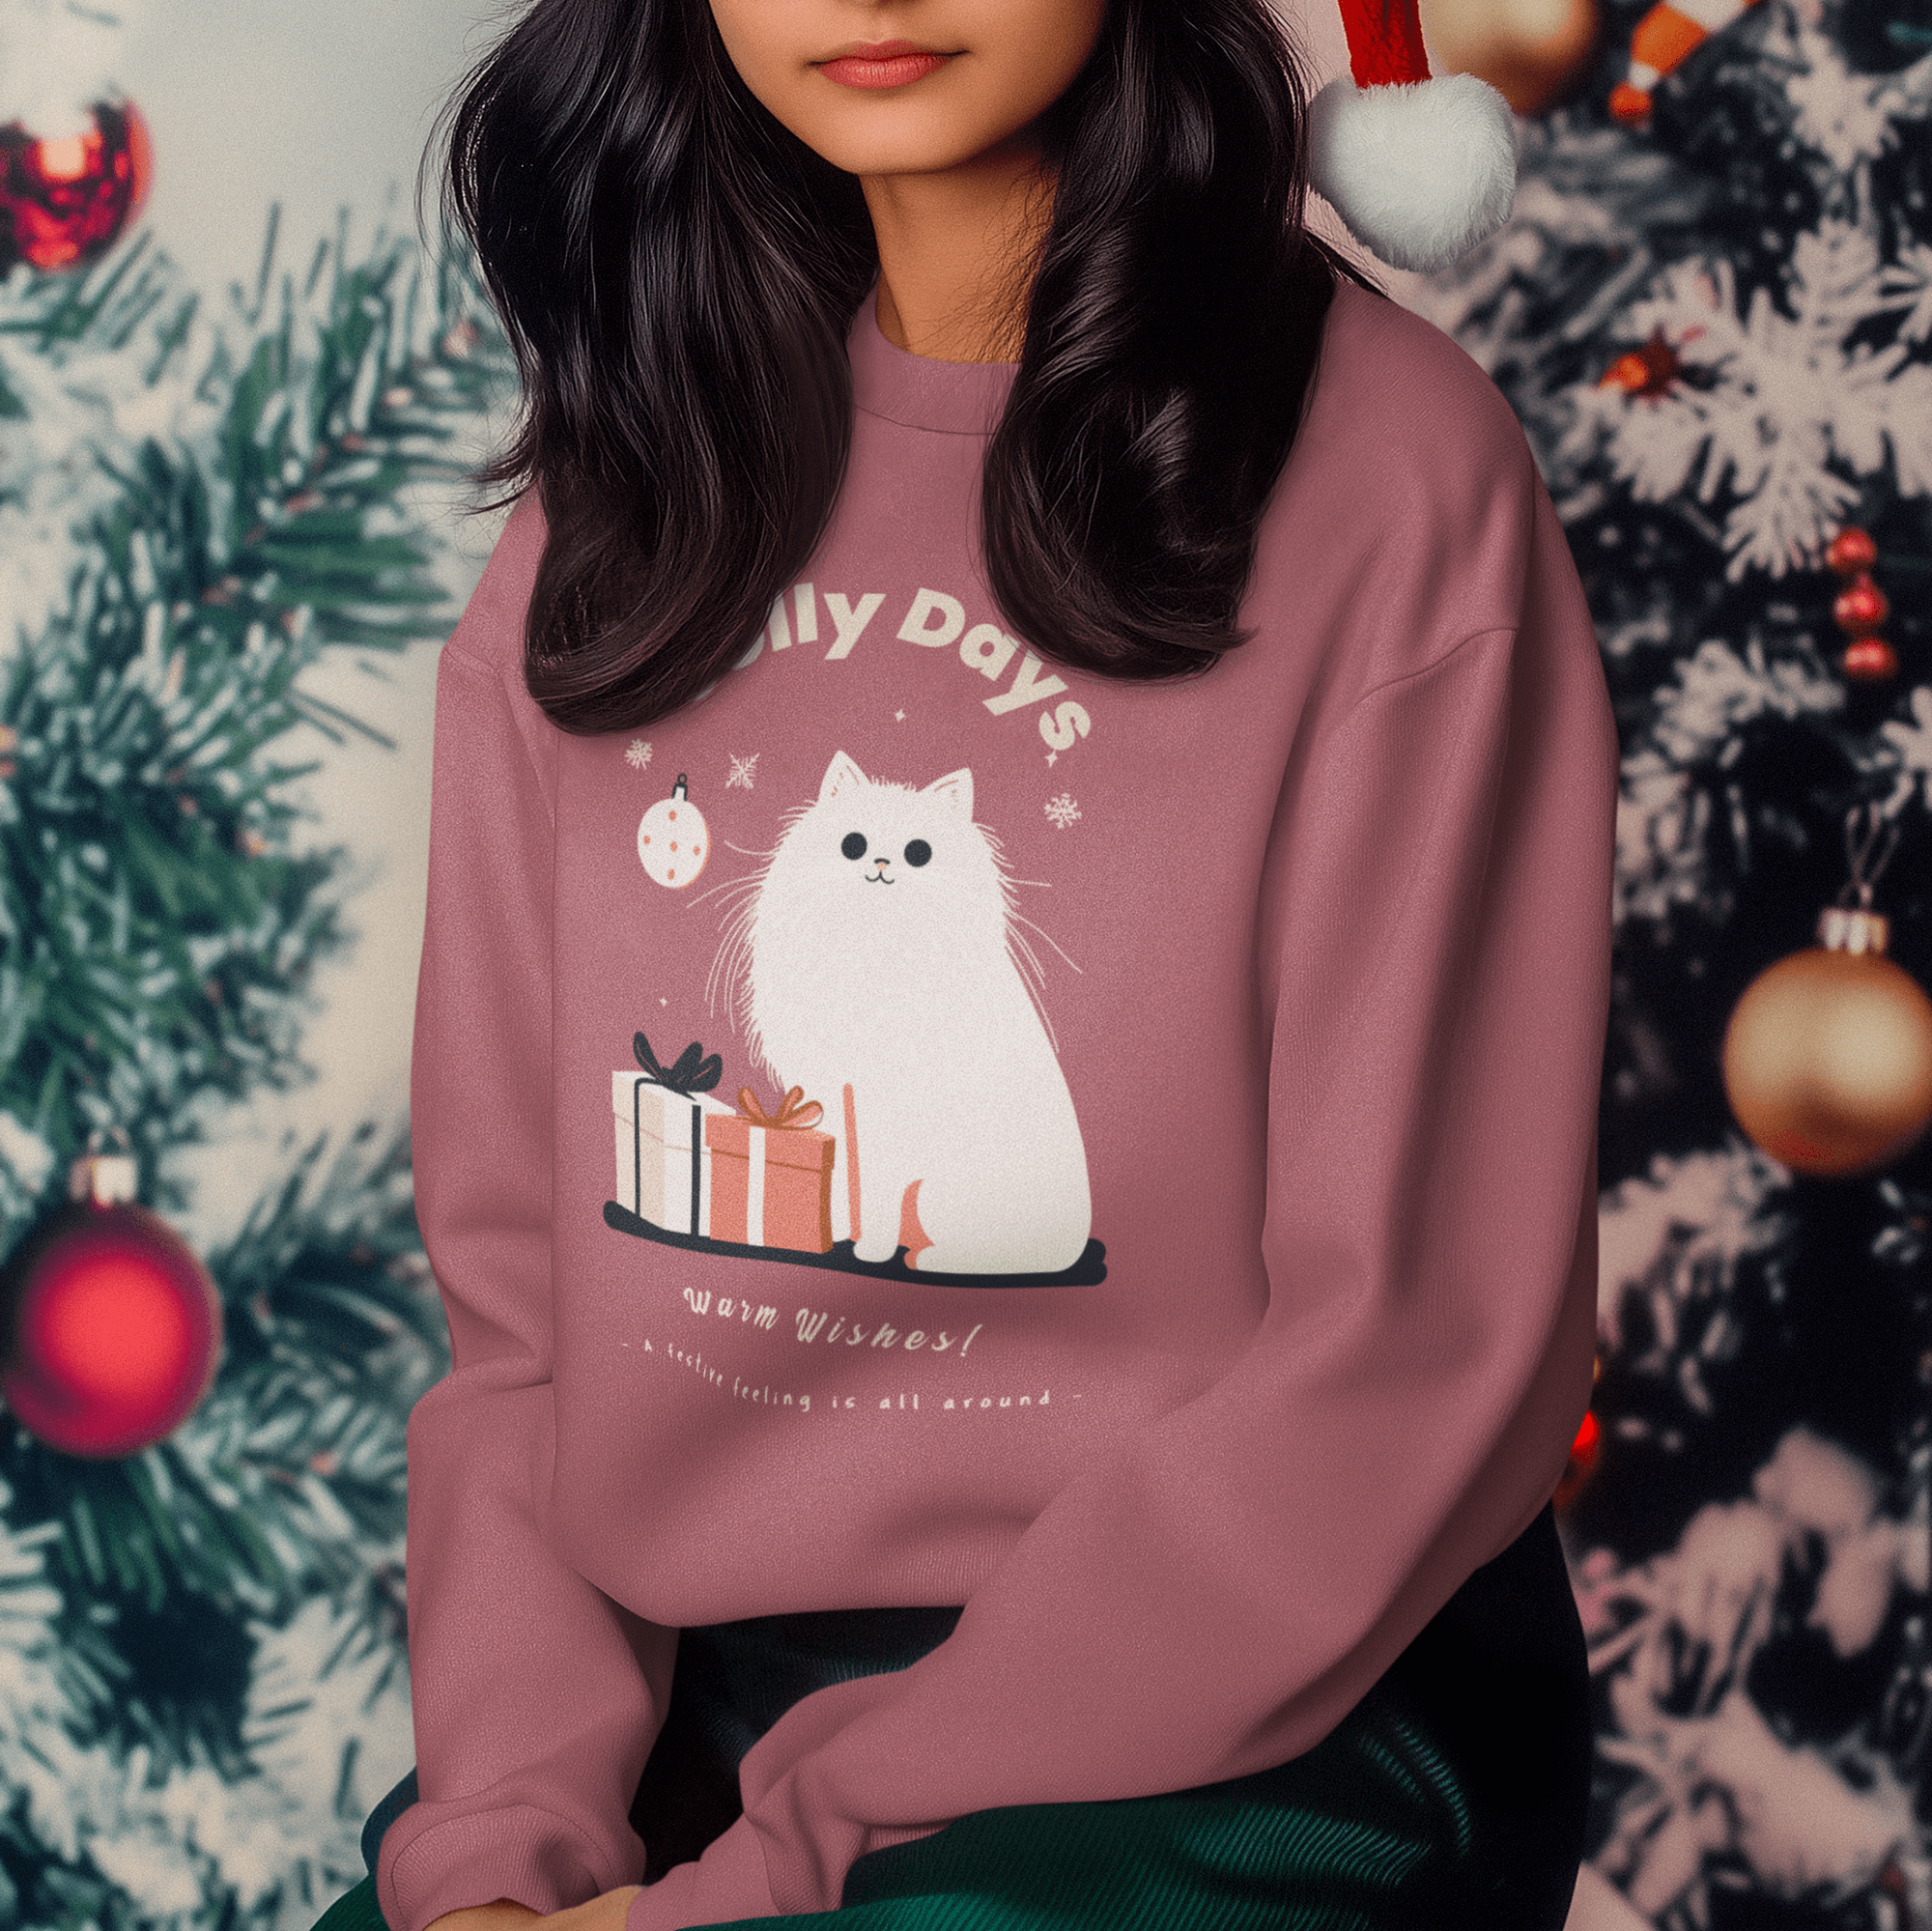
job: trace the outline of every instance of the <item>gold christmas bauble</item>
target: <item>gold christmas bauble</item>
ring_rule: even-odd
[[[1472,73],[1496,88],[1519,115],[1533,115],[1556,104],[1571,86],[1581,79],[1593,53],[1598,28],[1596,0],[1421,0],[1421,23],[1435,71]]]
[[[1820,921],[1821,945],[1777,961],[1750,982],[1731,1016],[1722,1050],[1723,1076],[1732,1110],[1753,1143],[1793,1170],[1816,1177],[1847,1177],[1884,1166],[1905,1151],[1932,1121],[1932,999],[1885,953],[1886,921],[1875,914],[1833,908]]]

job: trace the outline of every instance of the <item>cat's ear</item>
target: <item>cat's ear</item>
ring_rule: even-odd
[[[973,781],[970,768],[961,768],[935,781],[924,787],[921,795],[937,799],[948,806],[961,818],[970,822],[973,814]]]
[[[817,800],[821,804],[829,802],[842,792],[867,785],[869,781],[852,758],[841,751],[834,755],[823,777]]]

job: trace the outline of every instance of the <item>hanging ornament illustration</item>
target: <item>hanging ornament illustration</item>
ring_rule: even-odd
[[[1613,89],[1607,105],[1613,119],[1626,124],[1639,124],[1650,118],[1654,87],[1712,36],[1732,24],[1756,0],[1659,0],[1640,20],[1633,33],[1628,77]]]
[[[7,1352],[0,1400],[27,1431],[59,1453],[99,1461],[130,1456],[169,1435],[199,1403],[212,1380],[222,1338],[219,1297],[200,1261],[164,1221],[134,1202],[137,1173],[131,1156],[95,1151],[76,1161],[70,1174],[70,1201],[30,1235],[6,1268]]]
[[[1839,904],[1820,913],[1817,946],[1772,964],[1747,986],[1732,1015],[1722,1047],[1723,1076],[1732,1110],[1751,1141],[1787,1166],[1814,1177],[1847,1177],[1882,1168],[1908,1150],[1932,1121],[1932,1001],[1911,977],[1887,956],[1888,921],[1870,909],[1873,885],[1897,840],[1896,824],[1878,862],[1870,862],[1883,815],[1872,804],[1864,838],[1857,838],[1858,809],[1847,817],[1847,846],[1853,874]],[[1856,908],[1841,902],[1855,894]]]
[[[679,773],[671,796],[651,806],[641,817],[638,834],[638,853],[644,869],[652,881],[674,890],[683,890],[697,879],[708,858],[711,840],[703,814],[687,797],[687,775]]]

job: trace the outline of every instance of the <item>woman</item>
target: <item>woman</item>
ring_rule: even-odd
[[[409,1582],[417,1775],[370,1824],[389,1931],[503,1931],[536,1914],[598,1931],[838,1915],[841,1925],[1475,1926],[1554,1931],[1579,1858],[1589,1744],[1580,1638],[1547,1502],[1588,1398],[1595,1292],[1595,1106],[1607,991],[1615,738],[1592,632],[1562,536],[1509,409],[1453,344],[1348,276],[1303,230],[1304,101],[1293,56],[1262,0],[539,0],[473,77],[452,126],[452,187],[524,362],[526,427],[493,475],[521,498],[440,670],[430,891],[412,1092],[420,1222],[449,1315],[455,1366],[411,1420]]]

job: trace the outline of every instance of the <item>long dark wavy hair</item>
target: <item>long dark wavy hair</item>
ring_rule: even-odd
[[[526,616],[525,675],[532,696],[565,731],[591,733],[648,724],[703,692],[741,655],[828,526],[852,433],[846,332],[879,268],[861,187],[778,124],[737,76],[704,0],[538,0],[468,77],[445,113],[444,213],[468,233],[521,365],[525,412],[515,440],[479,478],[504,497],[537,487],[550,531]],[[1024,346],[1008,405],[982,463],[984,567],[1004,619],[1044,657],[1114,677],[1149,679],[1196,673],[1245,638],[1236,626],[1263,510],[1288,455],[1307,396],[1341,260],[1304,229],[1306,89],[1294,48],[1265,0],[1110,0],[1094,52],[1042,123],[1052,218],[1026,299]]]

